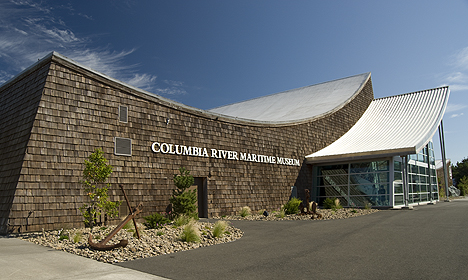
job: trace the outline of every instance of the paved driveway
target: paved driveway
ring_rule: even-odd
[[[233,221],[233,225],[245,231],[244,237],[235,242],[150,258],[121,263],[121,266],[173,279],[409,279],[468,279],[468,252],[466,248],[468,241],[468,200],[464,199],[430,205],[415,207],[415,210],[393,210],[381,211],[375,214],[343,220],[319,221],[292,221],[270,222]]]

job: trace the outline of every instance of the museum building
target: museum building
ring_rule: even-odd
[[[371,76],[367,73],[270,95],[208,110],[194,108],[134,87],[95,71],[55,52],[54,51],[4,84],[0,88],[0,233],[34,231],[83,226],[83,218],[79,210],[87,199],[81,182],[85,159],[97,148],[101,148],[113,169],[110,179],[110,199],[123,201],[124,197],[118,186],[123,185],[132,206],[143,202],[142,217],[155,212],[164,212],[174,187],[172,179],[180,167],[188,168],[195,179],[195,187],[198,191],[198,210],[200,218],[235,214],[245,205],[255,210],[278,210],[292,195],[304,199],[305,189],[311,190],[311,199],[321,204],[325,198],[338,198],[344,207],[363,207],[367,206],[395,208],[435,202],[439,200],[432,138],[440,127],[449,96],[448,86],[382,98],[374,99]],[[121,218],[129,213],[124,202],[119,210]]]

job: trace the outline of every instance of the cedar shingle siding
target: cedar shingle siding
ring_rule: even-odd
[[[207,177],[208,216],[235,214],[243,206],[249,206],[254,210],[278,208],[288,200],[292,186],[296,186],[301,197],[305,188],[311,188],[311,167],[303,163],[304,157],[332,143],[350,129],[362,115],[373,99],[372,83],[370,79],[355,98],[337,111],[314,120],[292,125],[257,124],[217,116],[201,110],[192,109],[141,92],[116,81],[97,74],[60,57],[51,55],[0,88],[0,232],[4,233],[8,230],[32,231],[49,230],[64,227],[82,227],[83,219],[78,209],[86,198],[80,183],[84,160],[97,148],[102,148],[106,157],[114,168],[110,181],[110,196],[112,200],[124,200],[117,184],[123,184],[132,205],[143,202],[144,210],[140,217],[165,210],[173,188],[172,178],[180,166],[186,167],[194,177]],[[302,166],[293,166],[172,154],[154,153],[151,148],[152,142],[167,143],[206,148],[211,156],[211,149],[234,151],[299,159]],[[114,155],[115,137],[127,138],[132,140],[131,156]],[[128,106],[128,122],[119,122],[119,106]]]

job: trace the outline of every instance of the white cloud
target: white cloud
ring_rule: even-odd
[[[452,62],[450,63],[453,70],[450,74],[446,75],[443,79],[444,84],[449,85],[451,92],[464,91],[468,91],[468,72],[467,74],[468,66],[468,46],[456,52],[452,57]]]
[[[455,112],[463,109],[468,107],[467,105],[459,104],[451,104],[450,102],[447,106],[446,111],[446,113]]]
[[[459,117],[464,115],[464,113],[459,113],[461,114],[453,114],[449,117],[452,118]]]
[[[135,49],[119,51],[112,51],[109,47],[101,48],[90,48],[93,42],[89,37],[81,37],[68,27],[65,21],[58,17],[54,16],[54,11],[58,9],[65,9],[69,15],[77,15],[86,20],[92,20],[91,18],[75,11],[72,6],[60,6],[53,8],[48,6],[43,2],[36,2],[25,0],[12,0],[8,2],[0,1],[0,62],[8,67],[0,72],[0,85],[16,74],[52,51],[56,51],[80,63],[89,68],[148,91],[154,89],[156,85],[156,75],[144,73],[137,73],[137,64],[130,65],[123,63],[126,57],[136,51]],[[178,89],[181,85],[173,85],[169,88],[156,89],[157,93],[172,94],[176,92],[186,92],[182,89]]]
[[[463,83],[468,81],[468,76],[461,72],[455,72],[453,73],[452,73],[446,77],[446,81],[450,83]]]
[[[139,74],[137,73],[130,79],[126,81],[126,83],[139,88],[147,90],[151,90],[153,87],[156,80],[157,76],[152,75],[148,74]]]
[[[449,84],[450,91],[454,92],[459,91],[463,91],[468,90],[468,84],[451,84],[450,86]]]
[[[184,86],[184,82],[179,81],[167,80],[163,80],[163,82],[171,86],[180,87]]]
[[[134,49],[128,51],[124,51],[118,52],[106,50],[95,50],[83,48],[84,49],[77,49],[67,50],[62,54],[82,64],[87,67],[117,79],[122,79],[123,75],[122,72],[126,70],[130,70],[136,66],[134,65],[127,66],[120,63],[124,58],[135,51]]]
[[[181,88],[174,87],[170,87],[168,88],[161,88],[155,89],[156,93],[162,95],[183,95],[187,94],[187,91],[185,89]]]
[[[456,53],[454,57],[454,62],[456,66],[463,68],[468,69],[468,47],[466,47]]]

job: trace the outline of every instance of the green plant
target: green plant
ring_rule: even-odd
[[[69,240],[69,233],[62,228],[62,229],[59,230],[58,235],[59,235],[59,239],[60,241],[65,240],[63,239]]]
[[[83,173],[83,179],[81,182],[90,200],[90,202],[83,205],[79,208],[84,218],[85,226],[92,227],[96,225],[99,216],[103,213],[111,217],[115,217],[118,216],[118,208],[120,205],[120,201],[113,202],[109,200],[108,193],[108,189],[111,187],[109,183],[105,184],[106,180],[108,179],[112,172],[113,167],[109,165],[103,154],[102,150],[98,148],[92,153],[84,163],[85,167]]]
[[[213,231],[213,236],[216,238],[220,237],[227,232],[226,231],[226,230],[228,226],[227,222],[223,221],[217,221],[214,226]]]
[[[176,217],[180,215],[187,215],[192,217],[196,219],[198,218],[197,209],[197,190],[188,190],[194,183],[194,178],[190,175],[190,171],[182,167],[178,169],[180,174],[174,174],[173,181],[176,187],[173,191],[171,198],[169,199],[172,205],[174,214]]]
[[[323,201],[323,205],[324,209],[332,209],[334,206],[334,200],[331,198],[327,198]]]
[[[82,239],[82,232],[78,231],[79,232],[76,232],[73,238],[73,242],[75,243],[79,243]]]
[[[196,243],[200,242],[201,235],[194,221],[192,221],[186,225],[185,226],[182,233],[180,237],[181,240],[187,242],[196,242]]]
[[[193,218],[187,215],[181,215],[177,217],[176,217],[174,221],[174,225],[177,227],[178,227],[189,224],[191,221],[192,223]]]
[[[372,204],[370,203],[366,203],[364,207],[367,211],[368,210],[372,208]]]
[[[459,181],[459,182],[457,186],[460,190],[460,196],[466,196],[468,193],[468,176],[463,176]]]
[[[154,213],[154,214],[148,216],[142,217],[144,218],[146,222],[142,223],[149,229],[157,229],[161,228],[165,225],[171,222],[171,221],[164,216],[158,213]]]
[[[65,240],[63,239],[69,240],[69,234],[66,232],[62,230],[59,235],[59,239],[60,241]]]
[[[335,206],[334,204],[335,209],[341,209],[344,207],[340,204],[340,200],[337,198],[335,198],[334,202]]]
[[[251,211],[250,207],[246,206],[242,207],[239,214],[241,217],[245,217],[249,215],[251,215]]]
[[[130,221],[126,223],[122,228],[123,229],[127,229],[125,230],[131,229],[135,228],[134,227],[132,223],[134,222],[132,221]]]
[[[286,215],[294,214],[297,214],[299,211],[299,205],[300,205],[302,201],[300,199],[293,197],[282,207],[282,211],[283,209]]]
[[[284,218],[286,214],[285,215],[285,211],[284,209],[280,209],[279,211],[275,213],[275,216],[278,218]]]
[[[340,204],[340,200],[337,198],[326,198],[323,203],[323,207],[326,209],[330,209],[334,211],[335,211],[338,209],[340,209],[344,207]]]
[[[165,234],[163,231],[158,231],[157,234],[157,236],[161,236]]]

